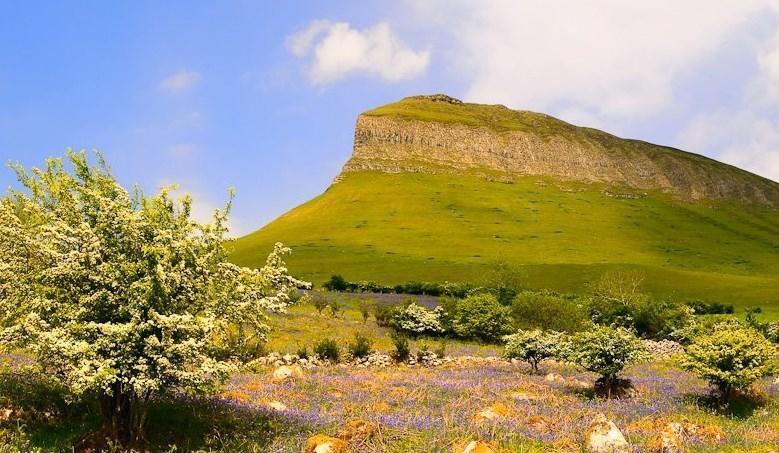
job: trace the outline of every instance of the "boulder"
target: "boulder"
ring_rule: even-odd
[[[272,377],[274,381],[278,382],[282,382],[286,380],[296,378],[300,378],[304,375],[301,367],[297,365],[282,365],[277,368],[273,373]]]
[[[453,447],[453,453],[497,453],[498,450],[490,444],[486,442],[480,441],[472,441],[456,444]]]
[[[306,453],[347,453],[347,443],[340,439],[327,436],[320,433],[309,438],[306,443],[304,451]]]
[[[587,451],[595,453],[626,453],[630,451],[630,447],[628,443],[621,432],[614,423],[607,419],[602,413],[598,413],[591,423],[586,433],[585,440]]]

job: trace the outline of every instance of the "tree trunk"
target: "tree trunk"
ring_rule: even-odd
[[[145,442],[145,427],[149,394],[139,395],[132,390],[125,389],[122,385],[117,383],[112,386],[112,393],[100,396],[100,403],[104,426],[104,430],[110,438],[124,446],[138,445]]]

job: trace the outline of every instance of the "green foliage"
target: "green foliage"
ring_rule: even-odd
[[[568,355],[569,360],[586,370],[601,375],[601,381],[608,386],[617,381],[617,375],[628,365],[649,359],[648,353],[639,339],[628,329],[621,327],[595,326],[590,330],[577,333],[571,338],[571,349]]]
[[[778,351],[761,333],[754,329],[734,321],[720,323],[696,338],[685,349],[685,353],[679,361],[682,367],[697,374],[718,388],[724,398],[731,398],[736,391],[746,390],[749,385],[761,377],[769,375],[776,370],[775,358]]]
[[[394,349],[392,353],[392,357],[398,362],[402,362],[408,359],[410,355],[410,347],[408,339],[403,333],[395,331],[391,332],[391,338],[393,343]]]
[[[495,296],[485,293],[470,296],[458,302],[456,312],[453,318],[454,331],[459,337],[476,339],[493,342],[497,341],[511,329],[511,322],[510,309],[500,304]]]
[[[618,199],[603,195],[603,185],[570,183],[532,176],[515,178],[512,185],[467,175],[389,174],[368,171],[349,173],[320,196],[292,210],[256,232],[237,241],[231,259],[238,264],[256,266],[261,252],[278,240],[297,245],[289,262],[291,271],[319,283],[328,280],[334,268],[352,280],[370,280],[389,286],[410,280],[433,282],[481,282],[492,268],[491,262],[501,258],[510,266],[521,269],[524,288],[547,288],[563,293],[586,294],[589,283],[611,269],[636,270],[644,276],[642,291],[656,298],[672,297],[679,300],[704,299],[711,302],[735,303],[737,309],[749,304],[779,301],[779,257],[774,246],[778,245],[779,212],[747,206],[704,202],[679,202],[664,194],[651,192],[641,199]],[[779,319],[779,303],[765,304],[766,313]],[[368,221],[360,229],[353,226],[363,220]],[[747,264],[733,258],[746,256]],[[455,298],[468,295],[460,289]],[[561,185],[573,192],[560,191]]]
[[[207,392],[260,350],[268,332],[267,313],[286,310],[293,288],[308,285],[289,276],[283,256],[290,251],[277,242],[261,269],[248,269],[226,262],[228,204],[224,210],[216,210],[210,223],[200,224],[190,219],[192,198],[172,199],[170,186],[151,198],[137,191],[132,195],[119,184],[100,155],[98,165],[91,165],[85,152],[66,152],[68,167],[63,159],[48,159],[45,168],[28,172],[19,165],[14,167],[25,192],[12,191],[0,201],[0,324],[0,346],[22,346],[32,353],[41,367],[60,379],[74,397],[98,394],[108,436],[123,443],[142,440],[146,407],[153,396],[170,391]]]
[[[635,273],[616,272],[605,274],[595,288],[589,304],[589,309],[592,320],[599,324],[625,327],[636,331],[641,337],[652,338],[666,338],[673,333],[685,328],[693,321],[694,310],[687,305],[665,300],[656,300],[641,291],[643,276]]]
[[[360,333],[357,333],[353,342],[348,345],[348,348],[351,355],[356,358],[363,358],[367,356],[371,353],[372,349],[373,343],[369,338]]]
[[[360,303],[360,312],[363,320],[363,324],[367,323],[369,319],[370,315],[370,306],[368,301],[364,301]]]
[[[322,285],[326,290],[331,291],[339,292],[346,291],[348,287],[348,284],[344,278],[338,274],[334,274],[336,275],[332,275],[330,279]]]
[[[329,305],[326,295],[319,291],[313,291],[310,299],[310,303],[314,306],[318,313],[322,314],[323,310]]]
[[[632,326],[640,336],[648,338],[668,338],[672,333],[681,329],[690,324],[693,320],[693,309],[686,305],[664,300],[654,301],[648,300],[633,307],[632,314],[633,321]]]
[[[566,332],[576,332],[586,329],[591,324],[585,301],[574,297],[565,297],[549,291],[531,291],[527,290],[518,293],[511,305],[511,312],[515,326],[521,329],[528,329],[541,328]]]
[[[760,332],[769,340],[775,343],[779,343],[779,321],[764,322],[759,320],[757,315],[763,312],[759,307],[755,307],[746,309],[746,318],[747,324]]]
[[[296,355],[301,359],[308,359],[309,357],[309,353],[307,348],[304,344],[304,346],[299,347],[296,352]]]
[[[374,307],[374,316],[376,320],[378,326],[383,327],[391,327],[397,310],[397,307],[387,304],[377,303]]]
[[[707,302],[699,300],[688,301],[687,304],[693,311],[695,315],[726,314],[733,314],[735,310],[733,304],[726,304],[718,302]]]
[[[521,271],[516,267],[504,261],[499,261],[493,264],[483,283],[483,287],[493,294],[502,305],[510,305],[515,297],[521,289],[523,285],[523,276]]]
[[[314,352],[320,359],[324,360],[328,360],[334,363],[338,362],[340,358],[340,349],[336,341],[332,339],[327,338],[321,340],[315,344],[314,348]]]
[[[547,358],[556,357],[566,357],[570,348],[570,343],[565,335],[559,332],[551,331],[543,331],[539,329],[533,330],[520,330],[516,333],[505,337],[506,344],[504,351],[504,357],[510,359],[518,359],[529,363],[533,372],[538,373],[538,363]]]

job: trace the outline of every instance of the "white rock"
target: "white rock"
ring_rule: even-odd
[[[630,451],[630,447],[623,435],[616,425],[605,417],[602,413],[598,413],[590,425],[585,438],[586,446],[589,452],[598,453],[626,453]]]
[[[277,368],[273,373],[272,377],[275,382],[281,382],[293,378],[299,378],[303,376],[303,372],[300,366],[296,365],[289,366],[283,365]]]
[[[278,401],[273,401],[269,403],[268,402],[268,407],[274,410],[274,411],[283,412],[287,410],[287,406],[282,403]]]

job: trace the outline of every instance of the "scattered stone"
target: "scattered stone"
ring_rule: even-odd
[[[301,367],[297,365],[288,366],[286,365],[282,365],[277,368],[273,373],[272,377],[274,381],[278,382],[282,382],[289,379],[299,378],[303,378],[303,372]]]
[[[498,402],[491,406],[482,410],[477,414],[477,418],[481,418],[489,420],[495,420],[503,418],[510,415],[511,411],[509,407],[502,403]]]
[[[327,436],[322,434],[318,434],[311,437],[307,440],[304,452],[307,453],[347,453],[347,443],[340,439]]]
[[[626,453],[630,451],[630,447],[623,435],[614,423],[607,419],[604,414],[598,413],[591,423],[587,431],[585,439],[586,447],[590,452],[597,453]]]
[[[661,433],[660,442],[660,451],[663,453],[683,453],[683,439],[685,435],[685,428],[681,423],[675,422],[668,423]]]
[[[346,423],[339,431],[336,436],[337,437],[345,441],[362,441],[371,437],[378,431],[378,427],[373,423],[363,420],[358,419],[356,420],[352,420]]]
[[[514,399],[518,401],[529,401],[537,399],[536,397],[527,393],[523,392],[512,392],[510,396]]]
[[[644,339],[642,342],[645,348],[656,358],[668,358],[668,357],[684,351],[684,348],[681,344],[674,341],[665,339],[657,341],[648,339]]]
[[[549,373],[544,377],[544,381],[546,382],[555,383],[564,383],[567,381],[562,376],[556,373]]]
[[[278,401],[273,401],[267,404],[268,407],[275,411],[282,412],[286,411],[288,407],[284,404]]]
[[[469,442],[466,442],[453,445],[453,453],[496,453],[499,451],[490,444],[486,442],[480,441],[473,441]]]

